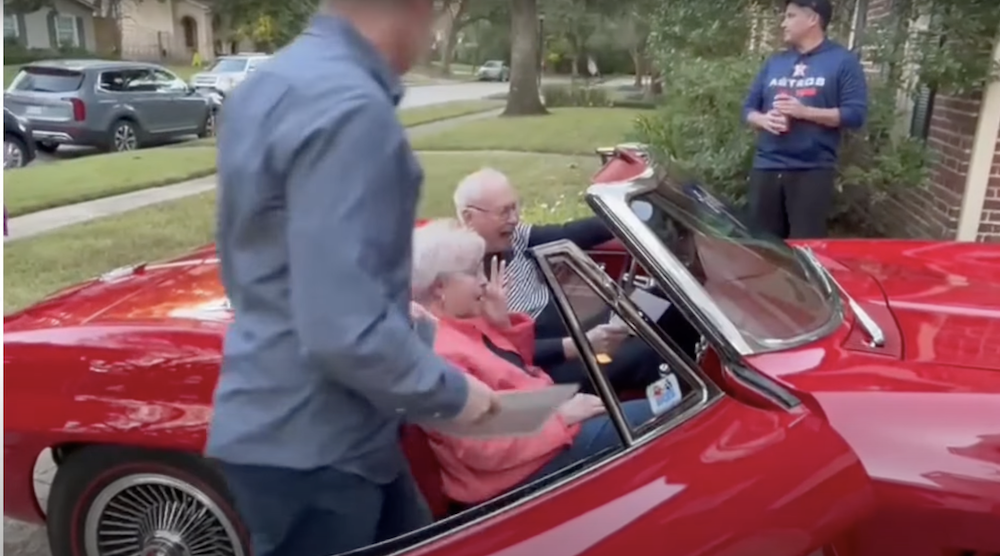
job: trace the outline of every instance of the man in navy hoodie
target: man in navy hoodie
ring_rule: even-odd
[[[782,27],[789,49],[769,57],[751,87],[743,111],[744,121],[758,132],[757,147],[749,183],[748,197],[751,222],[761,231],[783,238],[819,238],[827,235],[827,220],[834,197],[837,160],[842,129],[862,128],[867,115],[867,89],[863,69],[856,54],[827,38],[826,29],[832,15],[830,0],[787,0]]]

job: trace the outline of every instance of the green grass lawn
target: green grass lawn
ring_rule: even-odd
[[[640,110],[612,108],[563,108],[551,110],[548,116],[507,118],[501,117],[472,121],[438,133],[417,138],[413,142],[414,149],[429,151],[477,150],[499,150],[578,154],[592,153],[596,147],[616,144],[626,139],[633,131],[636,118],[645,112]]]
[[[400,120],[405,127],[410,127],[487,111],[505,107],[505,102],[494,100],[471,100],[469,101],[459,101],[430,106],[418,107],[401,110],[399,114]]]
[[[119,266],[171,257],[212,241],[214,225],[214,192],[131,211],[123,214],[68,227],[46,235],[9,243],[4,246],[4,314],[26,306],[59,289],[94,277]],[[505,172],[522,191],[526,218],[533,221],[557,221],[587,213],[579,199],[598,163],[595,157],[572,157],[525,154],[488,155],[479,153],[447,154],[421,154],[426,175],[420,215],[424,217],[445,217],[453,215],[451,197],[454,187],[463,176],[487,165]]]
[[[92,156],[4,171],[4,201],[11,217],[52,208],[179,182],[214,174],[216,155],[213,146],[202,146],[183,149],[164,147],[128,152]]]
[[[212,174],[215,170],[214,138],[170,146],[124,153],[91,156],[45,164],[39,164],[5,172],[4,200],[12,217],[47,209],[179,182]],[[502,107],[502,102],[484,100],[460,102],[402,110],[399,117],[405,126],[415,126]]]

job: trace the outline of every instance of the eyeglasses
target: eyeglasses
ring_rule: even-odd
[[[512,218],[520,216],[520,206],[517,204],[513,204],[502,208],[498,210],[491,210],[473,205],[469,205],[467,207],[503,220],[508,220]]]

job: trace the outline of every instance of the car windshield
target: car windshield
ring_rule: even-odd
[[[60,93],[76,91],[83,82],[83,74],[77,71],[67,70],[59,68],[33,67],[26,67],[21,70],[10,84],[8,91],[14,91]]]
[[[689,270],[728,319],[734,323],[748,344],[762,351],[803,340],[825,327],[840,314],[835,292],[829,290],[804,264],[793,248],[781,240],[751,231],[731,208],[697,185],[678,187],[663,182],[657,189],[631,197],[631,209],[659,239]]]
[[[499,61],[487,61],[484,65],[484,67],[492,68],[495,67],[499,67],[503,64]]]
[[[239,58],[221,58],[208,70],[212,73],[236,73],[243,72],[247,69],[248,60]]]

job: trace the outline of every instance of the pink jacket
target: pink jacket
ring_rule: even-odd
[[[520,484],[571,444],[579,429],[579,425],[566,425],[560,417],[554,416],[536,436],[489,439],[458,438],[427,430],[429,440],[442,468],[443,490],[451,500],[466,503],[478,503],[496,496]],[[533,357],[534,323],[527,315],[513,314],[510,329],[499,330],[482,319],[441,319],[433,348],[442,357],[460,369],[473,375],[495,390],[529,390],[552,385],[552,379],[540,369],[530,366]],[[518,353],[528,365],[529,373],[494,354],[482,339],[485,334],[496,347]]]

